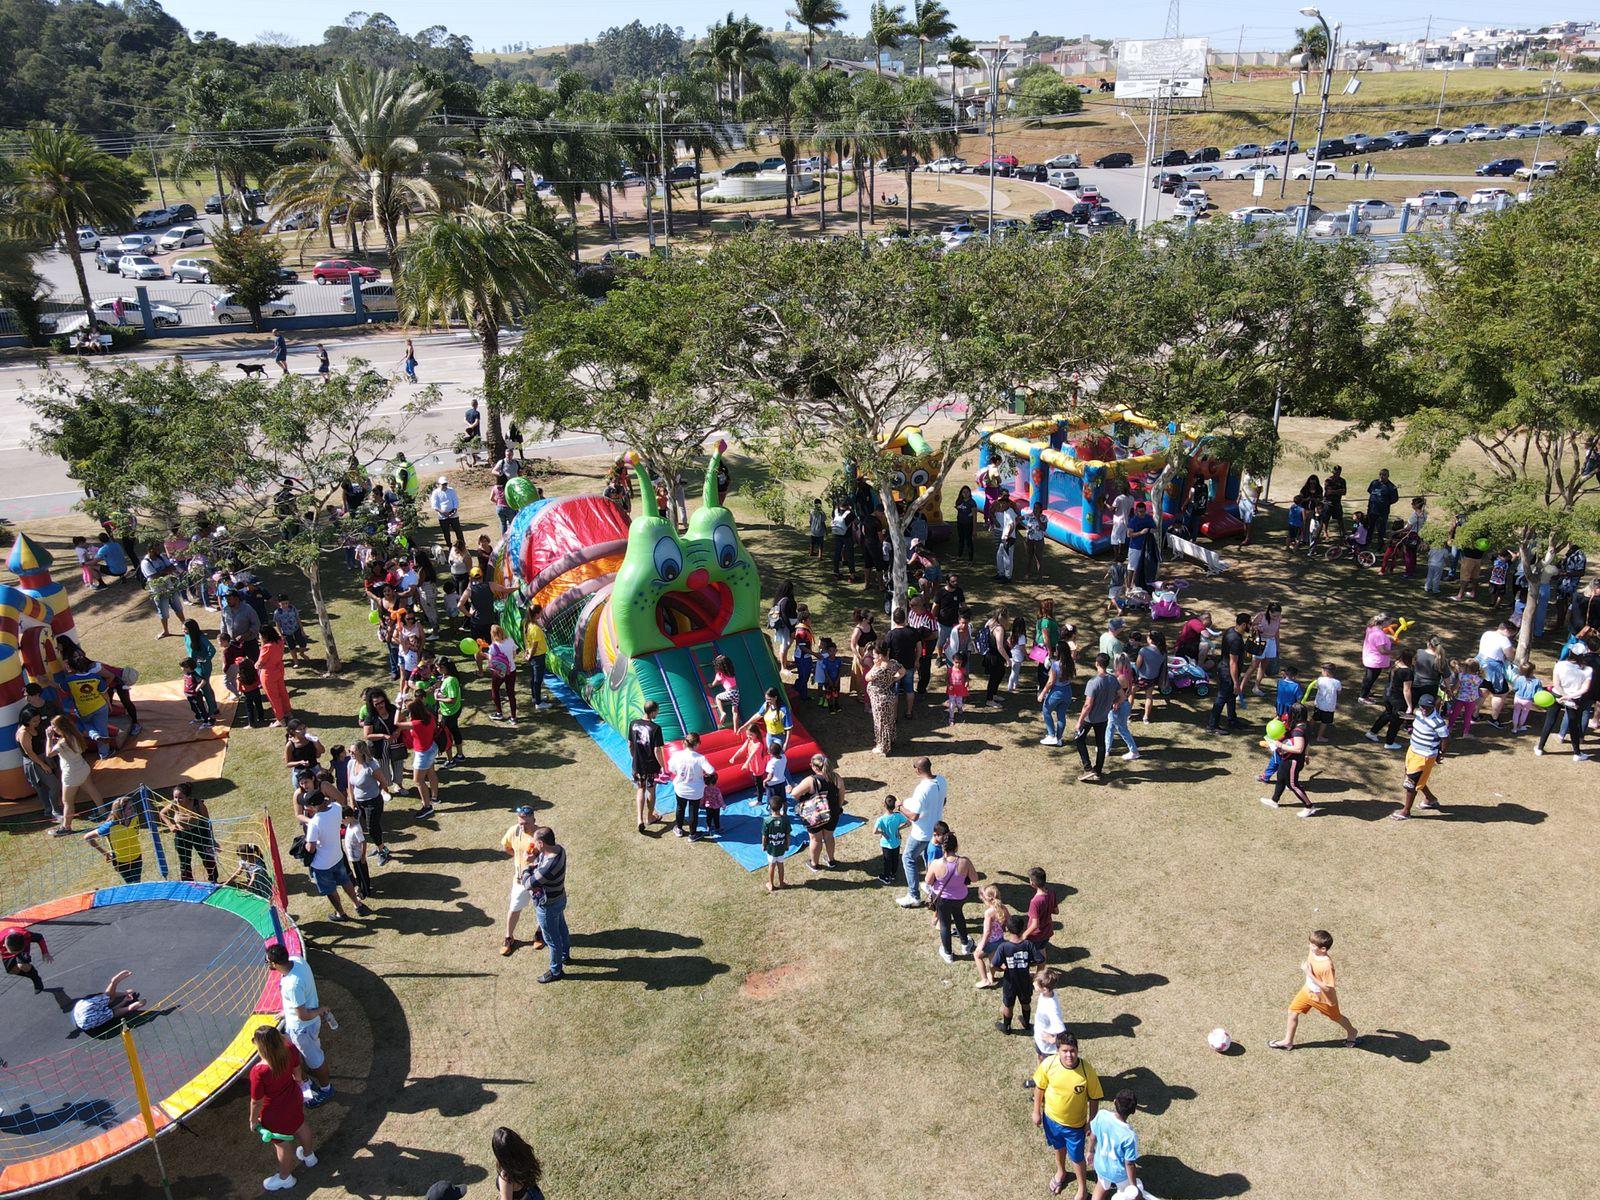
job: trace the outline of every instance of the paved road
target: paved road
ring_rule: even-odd
[[[68,513],[82,495],[59,460],[45,457],[28,447],[33,413],[22,404],[22,394],[39,385],[44,373],[31,366],[0,367],[0,517],[15,522]],[[454,462],[450,447],[460,429],[468,395],[481,385],[480,354],[475,342],[460,333],[415,336],[421,381],[439,386],[444,396],[438,408],[409,425],[401,446],[425,470]],[[383,336],[347,342],[326,341],[335,370],[353,358],[361,358],[385,368],[399,362],[405,338]],[[579,435],[526,445],[529,455],[567,459],[601,453],[609,444],[602,439]],[[235,350],[184,350],[185,361],[192,364],[257,360],[271,364],[265,338],[260,349],[242,354]],[[316,357],[307,343],[291,347],[290,370],[309,375],[315,373]],[[407,385],[398,386],[389,401],[378,410],[380,416],[397,416],[409,398]],[[144,354],[119,357],[116,365],[161,361],[167,355]],[[66,368],[69,373],[79,369],[75,364]]]

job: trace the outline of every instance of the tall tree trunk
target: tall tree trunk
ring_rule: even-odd
[[[892,480],[886,476],[876,481],[888,531],[892,550],[891,576],[889,593],[892,599],[892,608],[905,606],[908,589],[907,564],[907,540],[894,495]]]
[[[875,161],[869,165],[867,186],[869,219],[870,223],[876,224],[876,209]]]
[[[818,211],[819,223],[819,231],[825,234],[827,226],[827,194],[828,174],[826,164],[819,164],[818,174],[820,185],[820,195]]]
[[[576,197],[572,197],[565,205],[568,211],[572,234],[572,256],[575,270],[581,265],[578,223],[576,219]]]
[[[328,607],[321,583],[318,559],[314,555],[304,570],[324,647],[326,661],[325,674],[332,675],[341,670],[342,666]]]
[[[612,182],[608,181],[606,185],[607,195],[607,207],[611,238],[612,242],[617,242],[617,230],[615,200]]]
[[[93,301],[91,296],[77,235],[77,223],[69,214],[63,232],[63,242],[69,253],[82,298],[89,329],[93,333],[94,324]]]
[[[857,198],[856,203],[856,221],[858,237],[864,239],[863,180],[859,164],[859,152],[853,156],[852,167],[852,175]]]
[[[808,72],[812,72],[814,68],[813,63],[814,38],[815,32],[814,28],[808,26],[807,31],[808,34],[806,52],[806,67]]]
[[[905,183],[906,187],[905,206],[905,213],[906,229],[909,235],[912,227],[912,192],[913,178],[912,159],[909,151],[903,151],[905,155]]]
[[[918,50],[918,78],[922,76],[924,68],[924,60],[926,45],[926,39],[919,37]]]
[[[213,162],[214,177],[218,192],[221,224],[225,231],[231,229],[228,213],[228,198],[223,180],[220,161],[214,157]]]
[[[505,447],[501,417],[498,366],[499,345],[497,324],[480,316],[477,326],[482,352],[485,431],[486,446],[491,458],[496,461],[504,457]]]
[[[788,157],[784,157],[786,186],[785,194],[786,208],[786,221],[793,218],[794,173],[793,160]]]

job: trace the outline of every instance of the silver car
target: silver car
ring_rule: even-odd
[[[393,314],[398,312],[398,300],[393,283],[364,283],[361,288],[363,308],[367,314]],[[347,312],[354,312],[353,297],[347,292],[341,296],[341,310]]]
[[[174,227],[161,236],[157,244],[160,251],[168,252],[206,244],[206,236],[199,225],[181,225]]]
[[[212,314],[217,323],[225,325],[240,322],[247,322],[251,320],[250,312],[244,305],[236,303],[231,292],[223,292],[217,296],[211,305]],[[297,310],[293,302],[285,299],[279,299],[261,305],[262,316],[271,318],[292,317],[296,315]]]
[[[127,254],[120,258],[118,264],[118,274],[124,278],[161,280],[167,276],[161,266],[145,254]]]
[[[211,259],[199,258],[182,258],[173,263],[172,278],[176,281],[186,282],[209,283],[214,264]]]
[[[156,240],[153,236],[146,234],[130,234],[121,236],[116,242],[115,249],[119,255],[133,255],[148,254],[154,251],[156,247]]]

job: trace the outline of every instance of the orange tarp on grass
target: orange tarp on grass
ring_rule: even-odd
[[[213,683],[218,692],[219,721],[212,727],[194,726],[192,713],[182,691],[181,680],[135,684],[130,691],[140,717],[141,732],[111,757],[95,765],[93,780],[103,796],[110,797],[131,791],[142,785],[161,791],[179,782],[197,782],[221,777],[236,701],[221,688],[219,678]]]

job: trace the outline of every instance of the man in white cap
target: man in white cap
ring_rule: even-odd
[[[438,516],[439,526],[447,547],[453,533],[458,547],[465,549],[464,535],[458,514],[459,500],[457,493],[450,485],[446,476],[441,475],[429,499],[430,506]]]

